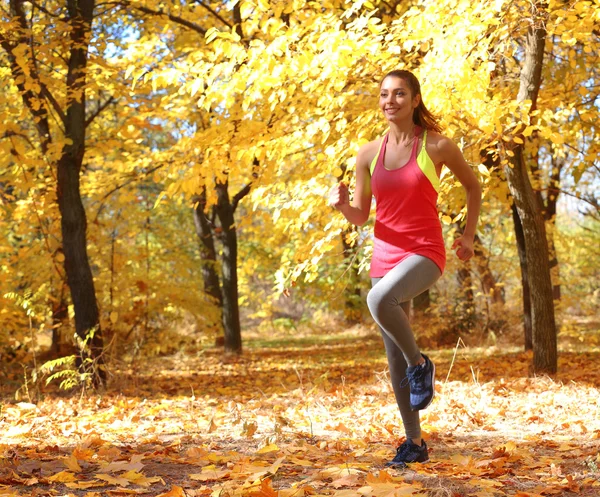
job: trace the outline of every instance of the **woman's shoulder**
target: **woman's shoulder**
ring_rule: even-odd
[[[361,146],[359,149],[357,157],[359,164],[363,164],[368,166],[373,160],[375,158],[384,138],[385,137],[380,137]]]
[[[450,140],[446,136],[436,131],[432,130],[427,130],[427,144],[437,145],[445,140]]]
[[[442,161],[445,159],[445,155],[449,152],[454,151],[457,147],[453,140],[442,134],[432,130],[427,131],[426,144],[426,148],[427,152],[434,161],[435,162]]]

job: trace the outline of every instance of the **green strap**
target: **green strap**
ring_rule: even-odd
[[[372,176],[378,159],[385,139],[385,135],[384,135],[381,140],[378,151],[376,155],[372,161],[370,165],[370,174],[372,178]]]

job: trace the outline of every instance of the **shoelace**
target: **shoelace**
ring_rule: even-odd
[[[424,366],[422,367],[418,367],[414,370],[409,372],[407,372],[407,376],[401,381],[400,386],[402,388],[408,385],[410,381],[417,380],[425,376],[425,363],[419,366]]]
[[[409,443],[406,441],[397,448],[397,453],[394,459],[401,457],[404,457],[404,455],[409,449]]]

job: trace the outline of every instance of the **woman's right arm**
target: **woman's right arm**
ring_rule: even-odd
[[[330,195],[330,204],[342,213],[349,222],[355,225],[361,226],[365,224],[369,218],[372,199],[370,170],[369,169],[374,141],[360,148],[357,156],[356,175],[356,187],[352,201],[349,201],[348,186],[342,182],[332,188]]]

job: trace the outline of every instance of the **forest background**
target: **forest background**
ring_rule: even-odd
[[[214,495],[499,496],[596,495],[600,486],[599,347],[600,144],[598,133],[600,13],[599,1],[336,0],[321,2],[299,0],[187,1],[0,0],[0,447],[0,495],[89,495],[141,493],[179,497]],[[327,193],[338,180],[353,182],[357,148],[387,131],[377,106],[380,77],[398,67],[413,71],[422,83],[424,102],[441,118],[445,134],[455,140],[483,186],[483,204],[474,259],[464,265],[449,251],[447,273],[431,290],[412,303],[417,341],[432,354],[440,373],[436,401],[421,419],[434,462],[399,476],[381,469],[401,434],[379,334],[365,309],[373,222],[355,229],[327,204]],[[448,248],[464,223],[464,192],[454,178],[444,170],[438,208]]]
[[[445,278],[414,305],[427,322],[427,344],[492,343],[504,334],[521,339],[523,321],[526,348],[534,347],[534,366],[541,371],[556,371],[556,330],[573,315],[594,316],[598,309],[598,73],[598,4],[593,2],[451,2],[160,2],[34,2],[11,0],[2,4],[0,135],[1,232],[0,327],[2,356],[18,361],[51,336],[51,358],[68,356],[83,346],[90,364],[125,356],[163,354],[221,339],[227,351],[240,352],[244,330],[293,332],[300,324],[315,328],[364,322],[371,225],[356,230],[326,205],[327,192],[337,180],[353,181],[354,158],[360,145],[386,132],[377,107],[377,85],[384,72],[398,67],[412,70],[421,78],[425,103],[442,117],[445,133],[457,142],[485,188],[475,260],[463,265],[451,254]],[[464,193],[453,177],[444,173],[439,212],[449,245],[464,220]]]

